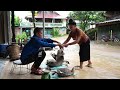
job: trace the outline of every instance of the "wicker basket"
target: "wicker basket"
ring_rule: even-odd
[[[13,45],[9,45],[7,49],[7,50],[9,54],[10,60],[13,61],[20,58],[20,54],[19,56],[20,52],[20,46],[17,44],[11,44]]]

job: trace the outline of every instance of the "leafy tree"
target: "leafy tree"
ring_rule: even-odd
[[[22,39],[27,39],[27,35],[26,32],[22,32]]]
[[[21,21],[22,21],[19,17],[15,16],[15,26],[20,26]]]
[[[70,13],[69,16],[69,17],[80,21],[80,28],[84,30],[86,30],[86,28],[91,24],[89,23],[95,22],[93,23],[98,22],[100,22],[105,20],[105,19],[104,15],[103,17],[104,11],[74,11]]]
[[[14,17],[14,24],[15,24],[15,26],[20,26],[20,24],[23,21],[17,16]],[[11,18],[12,19],[12,18]],[[12,21],[12,20],[11,21]]]

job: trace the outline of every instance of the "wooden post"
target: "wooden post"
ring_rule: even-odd
[[[8,24],[8,32],[7,30],[8,36],[8,44],[11,44],[12,40],[11,42],[11,33],[10,32],[11,28],[10,15],[10,11],[7,11]]]
[[[31,11],[32,13],[33,24],[34,28],[36,27],[35,24],[35,11]]]
[[[111,33],[110,37],[112,43],[112,36],[113,38],[112,33],[112,29],[110,35]]]
[[[96,31],[95,34],[95,41],[97,40],[96,37],[97,39],[96,35]]]
[[[43,10],[43,37],[44,39],[44,35],[45,27],[45,16],[44,15],[45,15]],[[45,47],[43,47],[43,50],[45,50]]]
[[[96,43],[98,43],[98,30],[97,28],[96,35]]]
[[[52,17],[52,23],[56,22],[55,21],[54,17],[53,19]],[[54,11],[51,12],[54,13]]]
[[[43,12],[43,37],[44,39],[44,35],[45,27],[45,22],[44,11]]]
[[[14,16],[14,11],[11,11],[12,21],[12,42],[16,42],[15,35],[15,26],[14,21],[15,23]]]

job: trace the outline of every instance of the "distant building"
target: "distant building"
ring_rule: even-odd
[[[45,16],[45,30],[44,35],[51,35],[51,33],[54,27],[55,28],[59,28],[60,35],[61,33],[62,35],[66,34],[66,22],[67,18],[60,15],[56,12],[50,11],[44,11],[44,16],[45,14],[44,18]],[[33,34],[33,24],[32,15],[29,15],[24,18],[29,22],[27,22],[21,23],[21,26],[22,30],[26,31],[30,33],[30,36],[34,35]],[[35,15],[35,23],[36,27],[38,27],[42,29],[43,27],[43,12],[42,11],[38,11],[38,13],[39,14]]]
[[[120,40],[120,11],[106,11],[105,15],[104,16],[106,17],[106,21],[102,22],[96,23],[96,27],[98,28],[97,33],[97,39],[100,40],[101,40],[101,39],[103,35],[108,36],[110,36],[112,30],[112,36],[114,36],[114,35],[118,37]]]

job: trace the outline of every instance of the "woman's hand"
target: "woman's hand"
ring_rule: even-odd
[[[64,47],[63,46],[61,43],[59,43],[55,46],[59,46],[60,49]]]
[[[63,47],[68,47],[68,44],[63,44]]]

